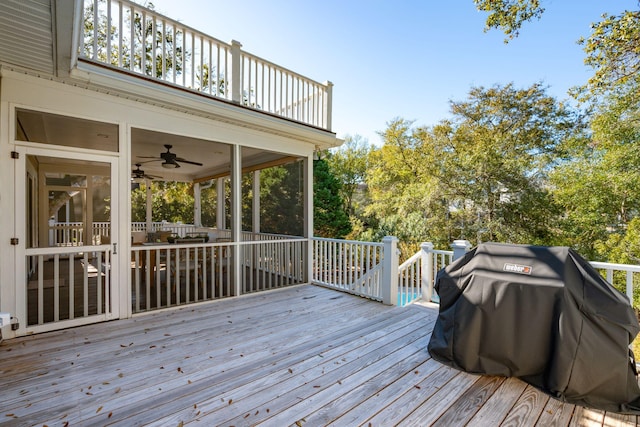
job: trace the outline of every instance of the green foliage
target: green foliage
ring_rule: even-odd
[[[560,162],[564,162],[568,148],[582,140],[584,125],[581,117],[575,112],[546,94],[546,89],[538,83],[522,90],[509,85],[486,88],[472,88],[466,101],[451,103],[452,120],[442,122],[431,128],[412,127],[412,123],[401,119],[391,122],[383,134],[384,145],[372,153],[367,178],[371,199],[367,211],[378,218],[380,231],[395,235],[409,247],[416,248],[423,241],[431,241],[440,247],[448,245],[453,239],[464,238],[474,243],[488,240],[505,242],[542,244],[554,241],[559,210],[547,185],[549,171]]]
[[[314,161],[314,235],[319,237],[336,238],[342,238],[351,232],[351,225],[349,218],[344,209],[344,203],[340,194],[340,181],[332,174],[327,161],[322,159]]]
[[[486,22],[485,32],[491,29],[498,29],[504,32],[507,37],[504,41],[506,43],[519,35],[519,31],[523,23],[534,19],[539,19],[544,12],[544,8],[541,7],[539,0],[474,0],[477,9],[489,13]]]
[[[171,222],[193,223],[194,215],[194,203],[193,188],[192,184],[179,182],[152,182],[152,221],[155,222],[164,220]],[[146,217],[146,188],[143,183],[138,189],[132,191],[132,221],[145,221]]]
[[[369,167],[369,156],[373,148],[368,142],[359,135],[352,136],[347,136],[343,145],[332,153],[327,153],[326,159],[333,174],[341,183],[340,194],[345,203],[345,208],[348,214],[352,216],[361,211],[361,207],[358,203],[358,189],[364,183],[367,171]]]
[[[261,171],[261,226],[261,231],[267,233],[283,234],[300,236],[304,235],[304,208],[303,199],[304,195],[302,169],[302,162],[294,162],[286,165],[268,168]]]
[[[604,14],[600,22],[592,24],[592,34],[586,39],[582,38],[578,41],[583,45],[586,55],[585,64],[594,69],[594,74],[586,84],[576,89],[574,93],[581,100],[589,100],[597,102],[602,95],[613,97],[626,104],[637,109],[640,97],[640,11],[626,11],[622,14],[617,16]]]

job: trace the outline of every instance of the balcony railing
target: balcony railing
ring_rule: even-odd
[[[84,21],[79,36],[79,60],[93,62],[211,97],[230,101],[234,103],[323,129],[331,130],[332,83],[320,83],[242,50],[239,42],[226,43],[147,8],[127,0],[84,0]]]

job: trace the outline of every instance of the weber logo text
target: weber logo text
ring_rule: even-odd
[[[520,265],[508,263],[505,263],[504,266],[503,270],[509,272],[524,274],[530,275],[532,271],[532,267],[530,266]]]

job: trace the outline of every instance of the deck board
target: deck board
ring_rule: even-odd
[[[114,321],[5,341],[0,347],[0,375],[2,379],[0,422],[4,425],[184,425],[197,422],[201,425],[332,426],[444,425],[563,426],[572,425],[637,426],[637,417],[597,411],[565,404],[516,379],[473,375],[461,372],[432,360],[426,348],[438,312],[432,306],[416,304],[400,309],[320,287],[305,285],[142,315],[126,320]]]

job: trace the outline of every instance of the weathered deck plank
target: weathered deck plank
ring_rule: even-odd
[[[426,347],[437,313],[432,307],[417,305],[404,308],[390,307],[320,287],[301,286],[138,316],[132,319],[99,324],[7,341],[0,346],[0,376],[3,382],[0,397],[0,423],[8,425],[177,425],[198,422],[202,425],[331,425],[335,426],[440,425],[566,426],[570,425],[635,426],[638,418],[577,407],[557,401],[518,380],[472,375],[449,368],[431,359]]]

